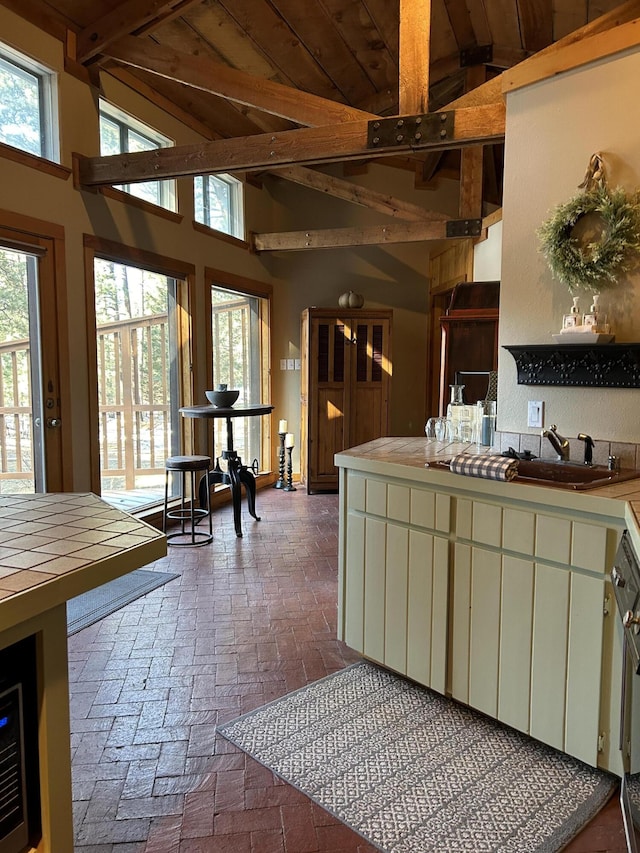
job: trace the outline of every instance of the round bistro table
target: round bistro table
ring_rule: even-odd
[[[186,418],[226,419],[227,429],[227,448],[222,453],[222,458],[227,461],[227,471],[222,471],[217,458],[215,467],[200,479],[198,500],[201,507],[206,505],[207,490],[217,483],[227,484],[231,487],[233,506],[234,524],[237,537],[242,537],[241,510],[242,484],[245,486],[249,513],[256,521],[260,521],[260,517],[256,515],[255,506],[256,486],[253,471],[243,463],[234,448],[233,439],[233,419],[269,414],[273,409],[273,405],[261,404],[240,408],[228,407],[224,408],[208,405],[182,406],[179,411]]]

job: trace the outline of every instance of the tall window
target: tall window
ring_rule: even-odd
[[[100,153],[106,156],[126,153],[148,151],[174,145],[171,140],[123,111],[104,101],[100,101]],[[176,210],[175,180],[158,180],[121,185],[117,188],[153,204],[172,210]]]
[[[56,77],[55,73],[27,57],[0,43],[0,141],[31,154],[54,161],[59,159],[56,101]]]
[[[158,273],[102,259],[95,258],[95,296],[100,434],[101,495],[108,501],[127,509],[153,504],[161,499],[164,486],[164,459],[179,451],[178,403],[179,388],[175,309],[177,280]]]
[[[269,388],[269,298],[230,290],[213,284],[211,290],[212,376],[213,388],[222,383],[233,389],[240,389],[240,394],[235,407],[248,407],[270,401]],[[252,465],[255,459],[258,471],[268,470],[270,466],[268,449],[265,445],[262,418],[247,417],[234,419],[234,445],[245,464]],[[219,457],[226,446],[226,426],[221,419],[216,425],[215,444],[215,456]]]
[[[243,187],[241,182],[228,174],[198,176],[194,178],[195,210],[195,220],[211,228],[240,239],[244,239]]]

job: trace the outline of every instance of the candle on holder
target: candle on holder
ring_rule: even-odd
[[[280,433],[286,433],[288,427],[287,420],[282,418],[279,422],[279,426],[278,431]]]
[[[285,447],[288,448],[292,448],[295,446],[294,443],[294,435],[291,433],[287,433],[285,439]]]

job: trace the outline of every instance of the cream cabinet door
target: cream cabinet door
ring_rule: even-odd
[[[407,613],[407,657],[406,674],[416,681],[444,694],[446,689],[448,633],[449,561],[448,539],[413,530],[409,532],[409,559]]]

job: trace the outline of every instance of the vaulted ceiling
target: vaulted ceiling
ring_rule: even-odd
[[[200,171],[259,171],[272,167],[288,167],[290,180],[305,181],[295,167],[317,163],[377,158],[382,164],[414,170],[416,188],[427,186],[439,174],[481,184],[467,205],[461,201],[461,215],[478,215],[484,203],[501,204],[502,137],[499,131],[500,74],[559,42],[563,44],[640,17],[640,1],[619,3],[614,0],[90,0],[0,0],[3,4],[64,39],[70,66],[86,69],[95,83],[103,70],[113,74],[163,106],[212,141],[206,153],[183,149],[180,161],[165,148],[164,174],[188,174]],[[450,144],[425,150],[413,145],[400,150],[365,151],[355,126],[380,116],[412,115],[473,106],[494,109],[494,114],[460,112]],[[464,146],[475,140],[481,154],[464,167]],[[115,182],[112,170],[103,180],[96,171],[84,169],[86,183]],[[133,170],[127,173],[128,179],[138,180]]]

